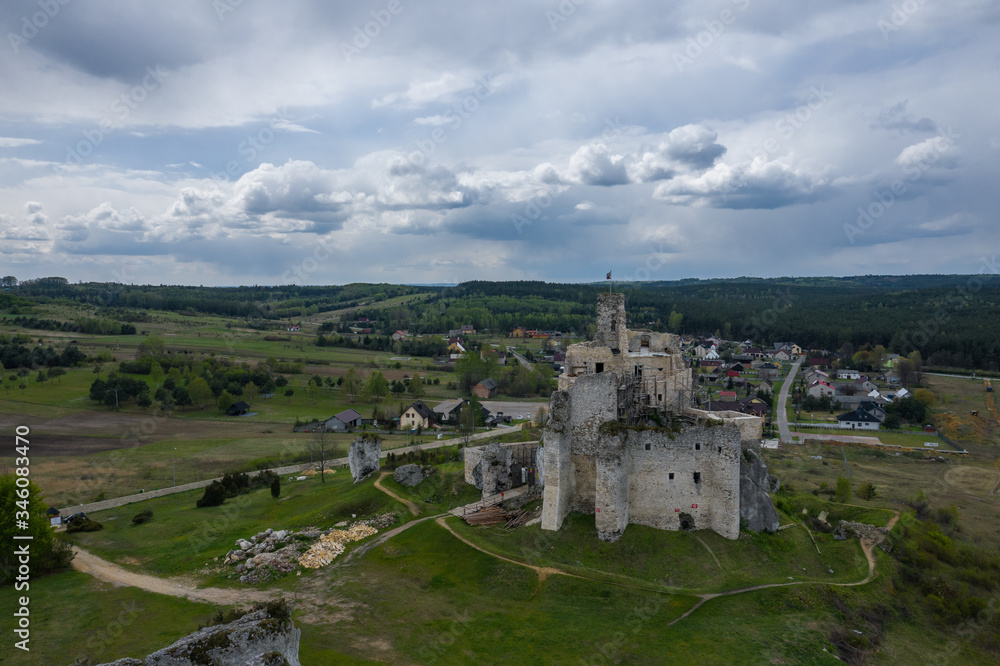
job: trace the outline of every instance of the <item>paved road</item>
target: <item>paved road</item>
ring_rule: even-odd
[[[508,353],[514,356],[519,362],[522,365],[533,371],[535,366],[530,362],[523,356],[518,353],[519,352],[514,351],[513,347],[509,346],[507,348]]]
[[[65,515],[80,512],[90,513],[118,507],[128,504],[205,487],[210,485],[214,478],[147,492],[71,507],[64,507],[59,510]],[[390,451],[395,454],[406,453],[410,451],[430,450],[464,443],[464,437],[436,440],[426,443],[382,451],[381,458],[385,458]],[[302,463],[294,465],[280,467],[270,470],[281,476],[298,473],[314,467],[317,463]],[[469,437],[470,441],[486,439],[522,429],[523,425],[519,424],[504,429],[478,433]],[[326,461],[327,467],[346,466],[349,462],[347,456]],[[252,476],[259,472],[251,472]]]
[[[790,388],[794,382],[795,376],[804,357],[800,356],[792,366],[782,385],[777,405],[777,413],[779,433],[779,438],[782,443],[788,444],[792,443],[792,434],[790,431],[786,414],[786,405]]]
[[[493,413],[502,412],[507,416],[512,416],[516,418],[522,415],[526,418],[533,418],[540,407],[548,408],[548,402],[523,402],[505,401],[485,400],[480,403]]]

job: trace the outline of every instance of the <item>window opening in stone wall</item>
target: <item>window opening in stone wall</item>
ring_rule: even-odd
[[[612,332],[616,331],[617,324],[617,320],[612,318],[611,323],[611,330]]]
[[[604,369],[604,363],[600,362],[596,363],[595,364],[595,373],[603,373]]]
[[[634,367],[634,376],[638,378],[642,377],[643,370],[641,365],[637,365],[635,366]]]
[[[672,472],[671,471],[668,475],[668,480],[674,480],[674,473]]]
[[[722,452],[722,448],[720,445],[718,448],[718,453],[721,454]]]
[[[641,340],[641,348],[649,348],[649,344],[650,342],[648,337],[643,337]]]
[[[695,484],[699,484],[701,480],[701,473],[699,472],[694,472],[693,475],[694,482]]]
[[[646,451],[650,451],[651,449],[651,443],[647,442],[646,444],[645,442],[645,449]]]
[[[700,443],[696,443],[695,446],[695,450],[699,450],[701,449],[701,445]]]

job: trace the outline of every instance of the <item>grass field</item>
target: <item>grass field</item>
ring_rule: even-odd
[[[12,647],[13,639],[7,638],[0,654],[0,660],[11,663],[44,666],[74,663],[96,664],[109,662],[127,656],[139,658],[166,646],[198,628],[199,624],[206,624],[218,608],[210,604],[197,603],[178,598],[150,593],[130,587],[118,587],[98,581],[89,575],[72,571],[32,579],[30,591],[31,633],[30,652],[24,653]],[[13,609],[18,595],[12,587],[2,587],[0,593],[3,607]]]
[[[542,566],[555,566],[584,576],[614,581],[628,581],[656,588],[681,589],[691,592],[711,592],[758,584],[802,580],[816,580],[824,582],[847,582],[861,580],[867,571],[867,564],[855,541],[834,541],[827,535],[818,535],[821,553],[817,553],[806,531],[800,528],[786,529],[774,535],[744,533],[739,540],[728,540],[711,531],[685,532],[666,531],[639,525],[629,525],[620,541],[609,544],[596,539],[593,517],[571,512],[558,533],[541,531],[537,525],[508,532],[498,528],[481,528],[457,524],[455,528],[468,538],[492,551]],[[876,523],[885,524],[889,513],[874,516]],[[786,514],[781,523],[793,522]]]
[[[282,479],[282,495],[275,500],[267,488],[229,499],[220,507],[196,508],[195,503],[203,491],[190,491],[148,501],[140,506],[129,505],[93,514],[93,518],[105,525],[102,531],[72,535],[72,540],[93,553],[131,569],[167,576],[182,574],[196,574],[205,584],[220,585],[233,584],[212,558],[224,556],[240,538],[248,538],[269,527],[273,529],[299,529],[309,526],[327,528],[343,520],[352,520],[352,516],[365,517],[392,510],[404,521],[410,518],[409,512],[400,503],[374,488],[373,477],[354,485],[348,470],[340,470],[321,483],[318,475],[299,482]],[[149,523],[132,525],[131,517],[143,509],[152,510],[154,517]]]

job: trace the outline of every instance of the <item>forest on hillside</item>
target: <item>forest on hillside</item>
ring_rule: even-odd
[[[790,339],[807,348],[836,351],[848,342],[854,347],[882,345],[890,352],[905,354],[918,349],[930,365],[997,370],[1000,366],[1000,341],[995,331],[1000,319],[1000,283],[991,276],[918,275],[759,279],[747,278],[613,284],[614,289],[625,293],[630,326],[693,335],[717,334],[728,339],[749,339],[761,344]],[[75,303],[96,305],[108,310],[110,319],[135,320],[135,313],[148,309],[235,317],[248,324],[298,318],[332,310],[355,308],[343,322],[360,320],[377,335],[389,335],[398,328],[415,334],[442,333],[467,325],[495,334],[507,334],[518,326],[585,336],[592,330],[597,294],[609,288],[608,283],[562,284],[537,281],[467,282],[451,287],[391,285],[191,287],[69,282],[63,278],[46,278],[24,282],[6,281],[0,310],[12,314],[30,313],[30,303]],[[381,302],[397,298],[391,306]]]

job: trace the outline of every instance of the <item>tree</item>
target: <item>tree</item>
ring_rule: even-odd
[[[870,482],[868,482],[860,489],[859,494],[862,498],[868,501],[871,501],[875,499],[877,495],[877,491],[875,486]]]
[[[680,333],[681,325],[683,319],[683,315],[675,311],[671,310],[668,319],[668,329],[675,333]]]
[[[280,477],[276,476],[272,482],[270,488],[271,494],[273,498],[278,498],[280,495]]]
[[[64,568],[68,566],[73,557],[72,548],[68,543],[56,537],[46,514],[47,507],[39,487],[29,481],[25,487],[18,487],[15,476],[5,475],[0,478],[0,517],[0,540],[8,546],[0,550],[0,585],[7,585],[15,581],[19,564],[14,544],[30,544],[30,560],[31,574],[36,575]],[[28,528],[20,529],[14,519],[26,520]],[[14,541],[15,535],[30,537],[30,540]]]
[[[324,427],[321,427],[314,431],[311,440],[307,446],[310,452],[311,457],[318,458],[321,478],[321,483],[325,483],[325,465],[327,450],[330,445],[332,440],[331,436]]]
[[[851,500],[851,490],[850,481],[844,477],[838,477],[836,481],[834,497],[836,502],[845,503]]]
[[[914,399],[925,406],[928,410],[934,406],[936,402],[936,396],[931,390],[923,388],[915,390],[913,394]]]
[[[905,387],[911,386],[914,381],[915,377],[914,368],[912,362],[908,359],[900,359],[895,363],[895,368],[899,378],[900,384]]]
[[[377,402],[388,393],[389,389],[387,380],[379,370],[375,370],[369,376],[365,384],[365,393],[373,398]]]
[[[901,426],[901,419],[899,415],[894,413],[888,413],[882,424],[885,429],[890,430],[898,430]]]
[[[136,398],[136,404],[144,410],[152,405],[152,400],[147,392],[140,395]]]
[[[159,384],[164,375],[164,371],[163,368],[159,362],[154,361],[150,368],[150,376],[154,383]]]
[[[139,346],[137,352],[138,357],[148,356],[155,357],[164,356],[166,349],[165,340],[154,334],[148,336]]]
[[[357,395],[360,391],[361,383],[355,368],[349,368],[343,379],[343,388],[351,403],[354,403]]]
[[[423,380],[419,374],[416,374],[410,381],[408,389],[414,399],[419,399],[423,397],[424,393],[424,384]]]
[[[257,396],[259,392],[259,389],[255,383],[251,381],[246,383],[243,388],[243,394],[247,399],[248,403],[252,405],[254,400]]]
[[[219,397],[217,401],[217,406],[220,411],[224,412],[232,405],[234,401],[234,397],[227,391],[223,390]]]
[[[293,388],[289,388],[285,390],[284,395],[289,399],[289,403],[290,401],[295,392]]]
[[[919,350],[914,350],[907,357],[912,365],[915,376],[915,382],[918,386],[922,380],[922,373],[923,361]]]
[[[49,369],[47,373],[50,380],[60,378],[66,374],[66,372],[63,368],[59,367],[54,367]],[[60,381],[61,384],[61,378]]]
[[[869,359],[872,365],[875,370],[880,370],[884,364],[887,354],[885,347],[882,345],[876,345],[870,354]]]
[[[197,405],[199,409],[204,409],[206,403],[212,396],[212,391],[205,379],[201,377],[197,377],[190,382],[188,389],[192,404]]]
[[[313,403],[317,402],[318,397],[321,384],[315,379],[310,379],[307,385],[307,392],[308,396],[312,399]]]

